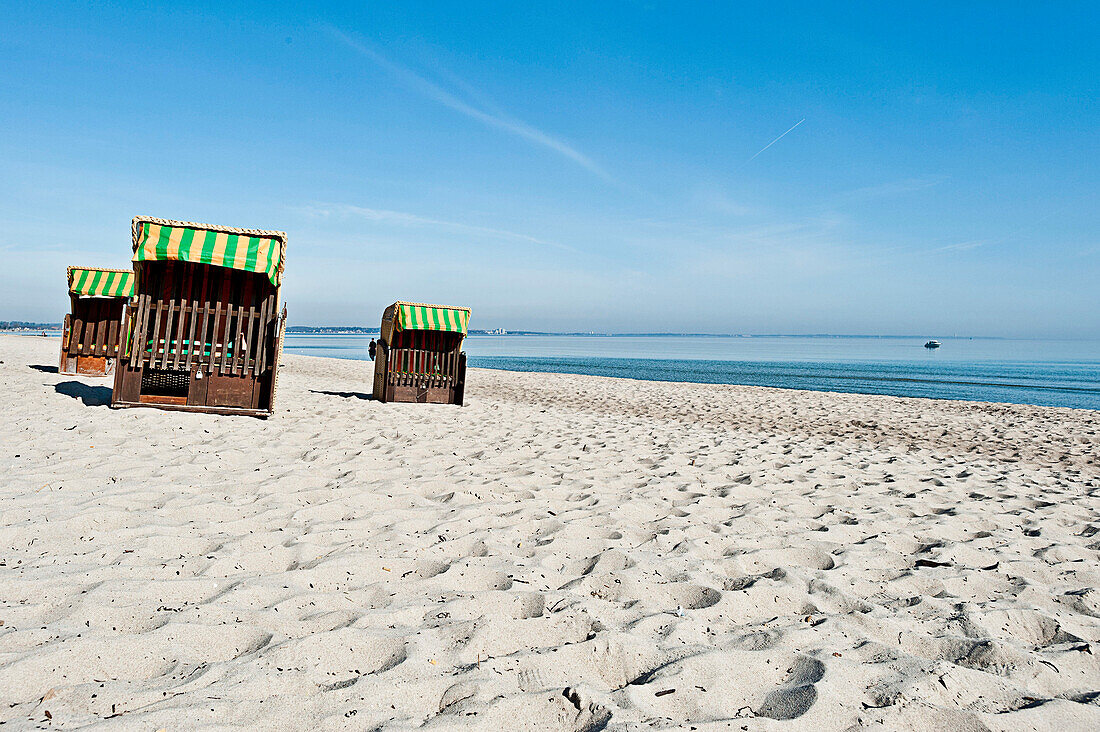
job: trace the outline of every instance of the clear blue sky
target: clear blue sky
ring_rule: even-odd
[[[66,265],[127,266],[130,217],[139,214],[289,232],[285,294],[294,324],[376,324],[385,305],[398,298],[472,306],[474,327],[549,330],[834,333],[1100,337],[1100,62],[1097,3],[835,3],[600,3],[363,2],[317,7],[222,2],[205,5],[0,3],[0,319],[59,321],[67,306],[63,275]]]

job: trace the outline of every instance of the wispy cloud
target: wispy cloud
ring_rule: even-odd
[[[928,250],[931,253],[959,251],[964,251],[978,248],[990,243],[988,240],[970,240],[938,247]]]
[[[309,215],[321,217],[340,216],[352,216],[369,221],[400,226],[433,228],[497,239],[551,247],[573,252],[579,251],[570,246],[503,229],[480,226],[428,217],[410,213],[390,210],[369,208],[347,204],[322,204],[308,207],[303,210]]]
[[[797,122],[797,123],[775,138],[752,156],[745,162],[750,162],[772,146],[807,120],[803,118]]]
[[[723,216],[746,217],[758,212],[756,209],[729,195],[716,185],[708,185],[698,187],[688,194],[689,202],[705,211],[718,214]]]
[[[858,188],[842,194],[842,198],[850,200],[868,200],[902,195],[930,188],[938,185],[947,180],[947,176],[939,175],[933,175],[886,182]]]
[[[475,103],[461,98],[453,92],[388,58],[361,41],[333,26],[326,26],[331,33],[349,47],[392,74],[410,88],[430,99],[486,125],[512,134],[549,149],[572,161],[608,182],[615,182],[614,178],[590,158],[567,143],[503,112],[483,100]],[[469,92],[470,86],[464,82],[457,83],[453,85],[466,89],[466,97],[476,96]]]

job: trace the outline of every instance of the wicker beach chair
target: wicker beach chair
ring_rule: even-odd
[[[72,375],[105,376],[113,374],[123,335],[122,324],[124,305],[133,292],[133,278],[131,270],[69,267],[67,273],[71,307],[64,320],[59,365],[59,373]]]
[[[134,295],[126,311],[127,342],[117,370],[111,407],[151,406],[166,409],[252,415],[266,418],[273,412],[279,359],[286,316],[285,306],[280,314],[279,292],[284,268],[287,238],[285,232],[234,228],[137,216],[132,222]]]
[[[384,310],[375,360],[373,396],[383,402],[413,402],[463,405],[466,372],[466,355],[461,348],[467,332],[470,309],[415,303],[397,302]]]

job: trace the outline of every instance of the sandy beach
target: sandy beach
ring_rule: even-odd
[[[268,420],[108,407],[111,380],[57,375],[58,340],[4,335],[0,345],[0,718],[6,729],[50,728],[452,729],[1015,730],[1100,729],[1100,411],[470,370],[465,408],[369,401],[371,363],[284,355],[274,416]]]

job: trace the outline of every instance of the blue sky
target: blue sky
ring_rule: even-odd
[[[0,13],[0,319],[59,321],[66,310],[66,265],[127,266],[130,217],[139,214],[289,232],[285,294],[294,324],[375,324],[385,304],[400,299],[470,305],[474,327],[546,330],[831,333],[1100,337],[1100,73],[1095,3],[843,3],[830,8],[818,3],[417,3],[145,5],[6,2]]]

